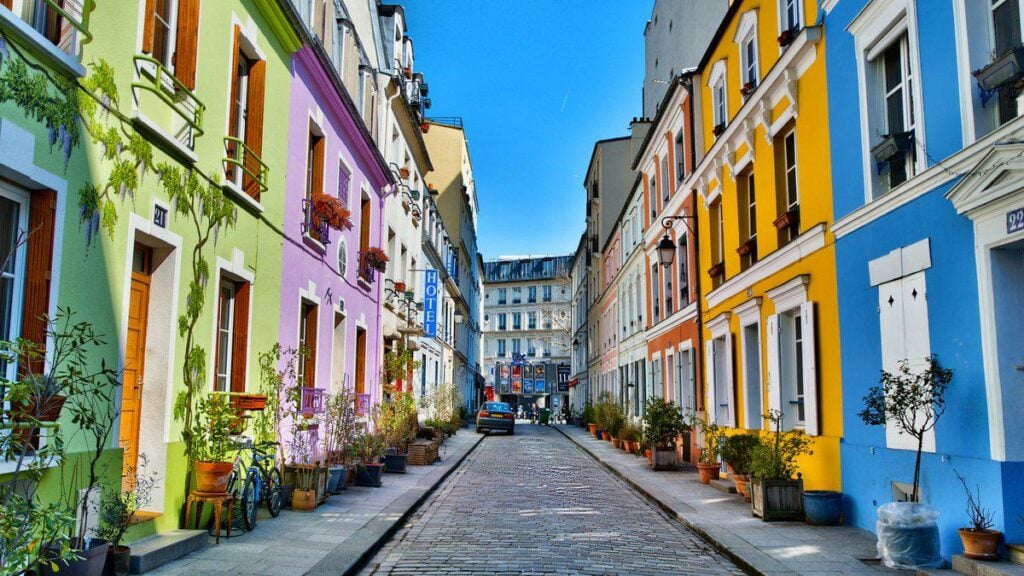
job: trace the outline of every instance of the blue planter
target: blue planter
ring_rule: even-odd
[[[803,491],[803,505],[806,521],[812,525],[833,526],[840,523],[842,511],[842,493],[831,491]]]

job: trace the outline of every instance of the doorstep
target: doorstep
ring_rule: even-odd
[[[574,443],[669,514],[691,529],[747,571],[754,574],[774,576],[808,574],[868,575],[893,574],[912,576],[915,572],[886,569],[877,562],[876,539],[871,533],[851,526],[819,527],[797,522],[764,522],[752,516],[750,504],[737,495],[724,493],[713,487],[700,484],[698,472],[688,468],[677,471],[652,471],[645,458],[627,454],[589,436],[586,430],[574,426],[554,426]]]
[[[131,550],[130,565],[130,574],[143,574],[180,558],[207,547],[209,539],[206,530],[175,530],[147,537],[129,544]]]
[[[971,559],[961,555],[955,555],[952,560],[952,568],[956,573],[971,576],[1024,576],[1024,566],[1019,565],[1004,561],[983,561]]]

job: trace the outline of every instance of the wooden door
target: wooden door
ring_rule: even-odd
[[[140,423],[147,329],[151,274],[152,250],[136,244],[133,259],[130,296],[128,314],[128,326],[125,355],[124,378],[122,388],[120,443],[124,450],[122,476],[124,488],[131,489],[138,461]]]
[[[356,354],[355,381],[354,386],[356,395],[365,393],[366,337],[366,331],[357,327],[356,336]]]

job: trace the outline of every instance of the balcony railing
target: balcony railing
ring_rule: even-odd
[[[370,394],[361,393],[355,395],[355,409],[358,416],[364,416],[369,412],[371,398]]]
[[[95,8],[95,0],[41,0],[46,7],[57,15],[60,28],[60,40],[55,42],[60,49],[69,54],[74,55],[79,45],[83,45],[92,41],[93,37],[89,29],[90,14]],[[74,31],[66,30],[65,26],[70,27]],[[77,38],[79,33],[82,38]]]
[[[313,239],[325,246],[330,244],[330,228],[325,220],[317,215],[314,211],[314,207],[313,203],[310,199],[306,198],[302,201],[304,216],[302,226],[303,233],[308,235]]]
[[[230,136],[225,136],[224,141],[226,157],[224,159],[225,169],[229,179],[237,185],[241,182],[243,188],[248,189],[250,181],[255,183],[261,194],[268,190],[268,175],[269,169],[259,156],[239,138]]]
[[[324,390],[319,388],[314,388],[302,387],[301,392],[299,411],[303,414],[308,415],[320,414],[324,412]]]
[[[202,128],[203,117],[206,107],[196,96],[193,91],[186,86],[156,59],[146,55],[134,55],[134,62],[137,80],[132,83],[132,88],[149,92],[155,95],[177,115],[194,132],[193,137],[203,136],[204,132]]]
[[[371,284],[376,280],[377,270],[370,265],[367,254],[360,252],[358,259],[358,270],[359,278],[368,283]]]

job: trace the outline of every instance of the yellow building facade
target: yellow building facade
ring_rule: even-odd
[[[695,88],[704,156],[692,175],[697,192],[706,403],[709,419],[734,430],[763,431],[770,426],[764,415],[775,409],[783,414],[783,429],[802,429],[813,438],[813,454],[798,461],[807,489],[841,490],[839,441],[842,436],[842,404],[830,162],[824,40],[815,0],[741,0],[733,3],[698,71]]]

